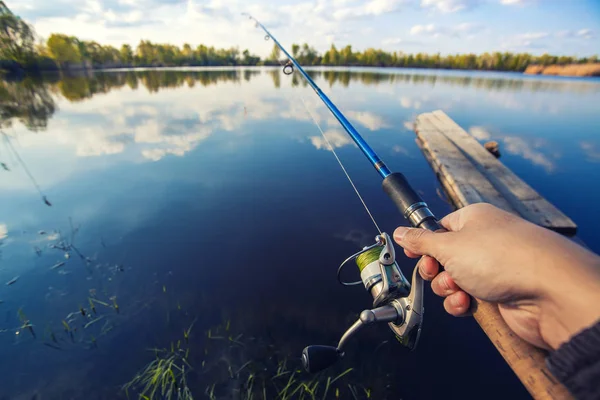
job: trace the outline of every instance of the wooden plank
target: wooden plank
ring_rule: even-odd
[[[442,111],[435,111],[431,113],[425,113],[418,116],[415,125],[418,143],[447,193],[457,208],[479,202],[488,202],[508,211],[515,213],[534,223],[563,233],[574,234],[577,227],[574,222],[540,195],[486,150],[480,143],[457,124]]]
[[[446,191],[450,191],[449,196],[458,208],[471,204],[479,202],[488,202],[508,211],[517,212],[478,170],[474,169],[469,161],[456,146],[428,120],[427,116],[419,116],[418,123],[418,144],[426,153],[431,165]]]
[[[435,172],[449,197],[458,208],[482,201],[488,202],[516,214],[520,214],[531,221],[553,229],[571,229],[573,234],[576,227],[574,223],[506,168],[498,162],[509,174],[493,162],[486,161],[479,150],[474,150],[475,154],[467,152],[464,147],[472,146],[464,135],[469,135],[444,114],[436,112],[418,115],[415,125],[417,143]],[[545,365],[546,353],[516,336],[505,322],[496,304],[485,302],[474,298],[472,304],[472,312],[475,319],[531,395],[536,399],[571,399],[569,392],[552,376]],[[504,175],[500,178],[490,177],[490,170]],[[479,166],[475,166],[478,158],[483,160]],[[471,138],[483,151],[488,152],[477,142]],[[563,215],[567,220],[561,220],[558,215]]]

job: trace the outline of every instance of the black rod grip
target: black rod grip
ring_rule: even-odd
[[[412,226],[427,229],[433,231],[440,229],[440,225],[416,191],[411,186],[403,174],[396,172],[385,177],[382,184],[384,190],[391,199],[396,205],[404,217],[408,219]],[[414,213],[418,218],[410,217]]]
[[[435,218],[431,219],[427,219],[419,226],[422,228],[431,231],[435,232],[443,228]]]

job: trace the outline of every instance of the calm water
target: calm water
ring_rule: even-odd
[[[333,344],[371,300],[361,287],[343,288],[334,279],[339,262],[373,240],[376,232],[302,104],[303,98],[338,152],[382,228],[388,232],[404,222],[380,188],[380,179],[302,80],[285,76],[277,70],[233,70],[108,72],[86,77],[2,84],[3,134],[0,145],[0,252],[0,399],[113,399],[126,397],[119,388],[155,357],[150,348],[190,348],[188,384],[196,398],[208,398],[206,387],[217,398],[243,398],[252,382],[256,398],[273,397],[287,385],[291,372],[273,379],[278,371],[296,371],[302,348],[308,344]],[[600,218],[593,206],[600,203],[600,187],[596,184],[600,163],[600,80],[526,77],[515,74],[360,69],[313,71],[314,78],[340,107],[392,170],[403,171],[440,217],[452,210],[436,193],[439,184],[415,143],[411,123],[418,113],[441,109],[481,140],[490,138],[501,142],[502,161],[579,224],[579,237],[596,252],[600,252],[597,230]],[[473,320],[445,316],[441,302],[428,291],[424,329],[418,351],[410,353],[396,344],[385,326],[364,331],[347,349],[347,358],[327,374],[334,376],[353,367],[328,393],[341,398],[379,398],[527,398],[527,394]],[[400,264],[408,276],[414,262],[401,258]],[[75,244],[66,259],[60,241]],[[294,373],[295,384],[315,378]],[[321,396],[328,375],[319,377]],[[183,332],[193,325],[187,342]],[[34,332],[23,326],[28,320]]]

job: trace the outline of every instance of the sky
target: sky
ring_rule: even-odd
[[[272,42],[265,42],[263,34],[241,13],[247,11],[269,28],[284,46],[306,42],[323,52],[334,43],[338,48],[351,44],[356,51],[372,47],[392,51],[436,53],[448,54],[453,53],[507,51],[583,56],[600,54],[600,0],[306,0],[207,0],[6,0],[8,7],[33,25],[38,35],[46,39],[51,33],[62,33],[115,46],[127,43],[135,46],[143,39],[161,43],[184,44],[247,48],[254,54],[265,56],[270,53]]]

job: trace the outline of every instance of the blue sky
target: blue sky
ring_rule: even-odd
[[[451,53],[498,51],[525,51],[537,54],[548,53],[583,56],[600,54],[600,0],[315,0],[309,1],[287,0],[55,0],[9,0],[7,5],[16,13],[33,24],[39,36],[46,37],[54,31],[117,46],[125,42],[135,46],[142,39],[181,45],[186,42],[196,46],[201,43],[221,47],[239,47],[263,56],[269,54],[272,43],[266,44],[251,22],[240,16],[241,12],[249,12],[271,29],[284,45],[307,42],[322,52],[333,43],[339,47],[351,43],[356,50],[371,47],[404,52]]]

